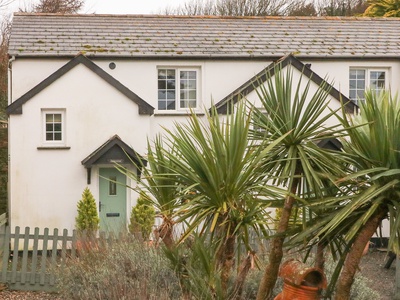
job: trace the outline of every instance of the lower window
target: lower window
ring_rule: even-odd
[[[65,110],[50,110],[45,109],[42,110],[43,126],[43,143],[47,145],[61,145],[65,144]]]

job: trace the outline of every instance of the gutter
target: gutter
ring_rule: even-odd
[[[13,56],[9,59],[8,64],[8,104],[11,104],[12,102],[12,64],[15,60],[16,59],[15,56]]]

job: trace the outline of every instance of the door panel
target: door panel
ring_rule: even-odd
[[[102,231],[118,233],[126,229],[126,176],[114,168],[100,168],[99,173],[100,178],[99,179],[100,211],[100,230]]]

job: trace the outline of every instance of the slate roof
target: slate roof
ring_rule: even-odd
[[[208,58],[278,58],[291,53],[299,57],[336,57],[375,57],[398,58],[400,54],[400,18],[390,18],[300,17],[203,17],[136,15],[74,15],[30,14],[16,13],[14,16],[9,48],[9,55],[31,57],[65,56],[70,57],[82,53],[88,56],[105,57],[124,57],[151,58],[155,57]]]

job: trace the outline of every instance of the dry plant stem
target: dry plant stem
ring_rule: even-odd
[[[316,259],[315,266],[323,271],[324,270],[325,260],[324,249],[325,251],[326,243],[324,242],[319,242],[317,245]]]
[[[363,253],[365,247],[374,233],[378,227],[382,219],[387,215],[387,209],[382,209],[370,218],[365,224],[356,238],[347,256],[341,273],[336,288],[335,300],[346,300],[350,299],[351,286],[354,280],[354,277],[360,263]]]
[[[255,254],[255,252],[250,250],[247,256],[242,262],[241,266],[240,266],[238,275],[235,281],[233,291],[230,297],[228,298],[231,300],[238,300],[242,299],[243,287],[247,276],[251,268],[252,268]]]
[[[257,295],[257,300],[263,300],[271,298],[274,286],[275,286],[278,275],[280,265],[282,260],[283,254],[283,245],[285,237],[284,234],[288,228],[289,221],[292,209],[295,202],[295,198],[289,195],[286,198],[282,212],[281,218],[280,218],[277,231],[277,236],[272,239],[269,257],[269,261],[260,284]],[[295,194],[297,187],[299,183],[299,179],[297,177],[293,182],[291,193]]]

